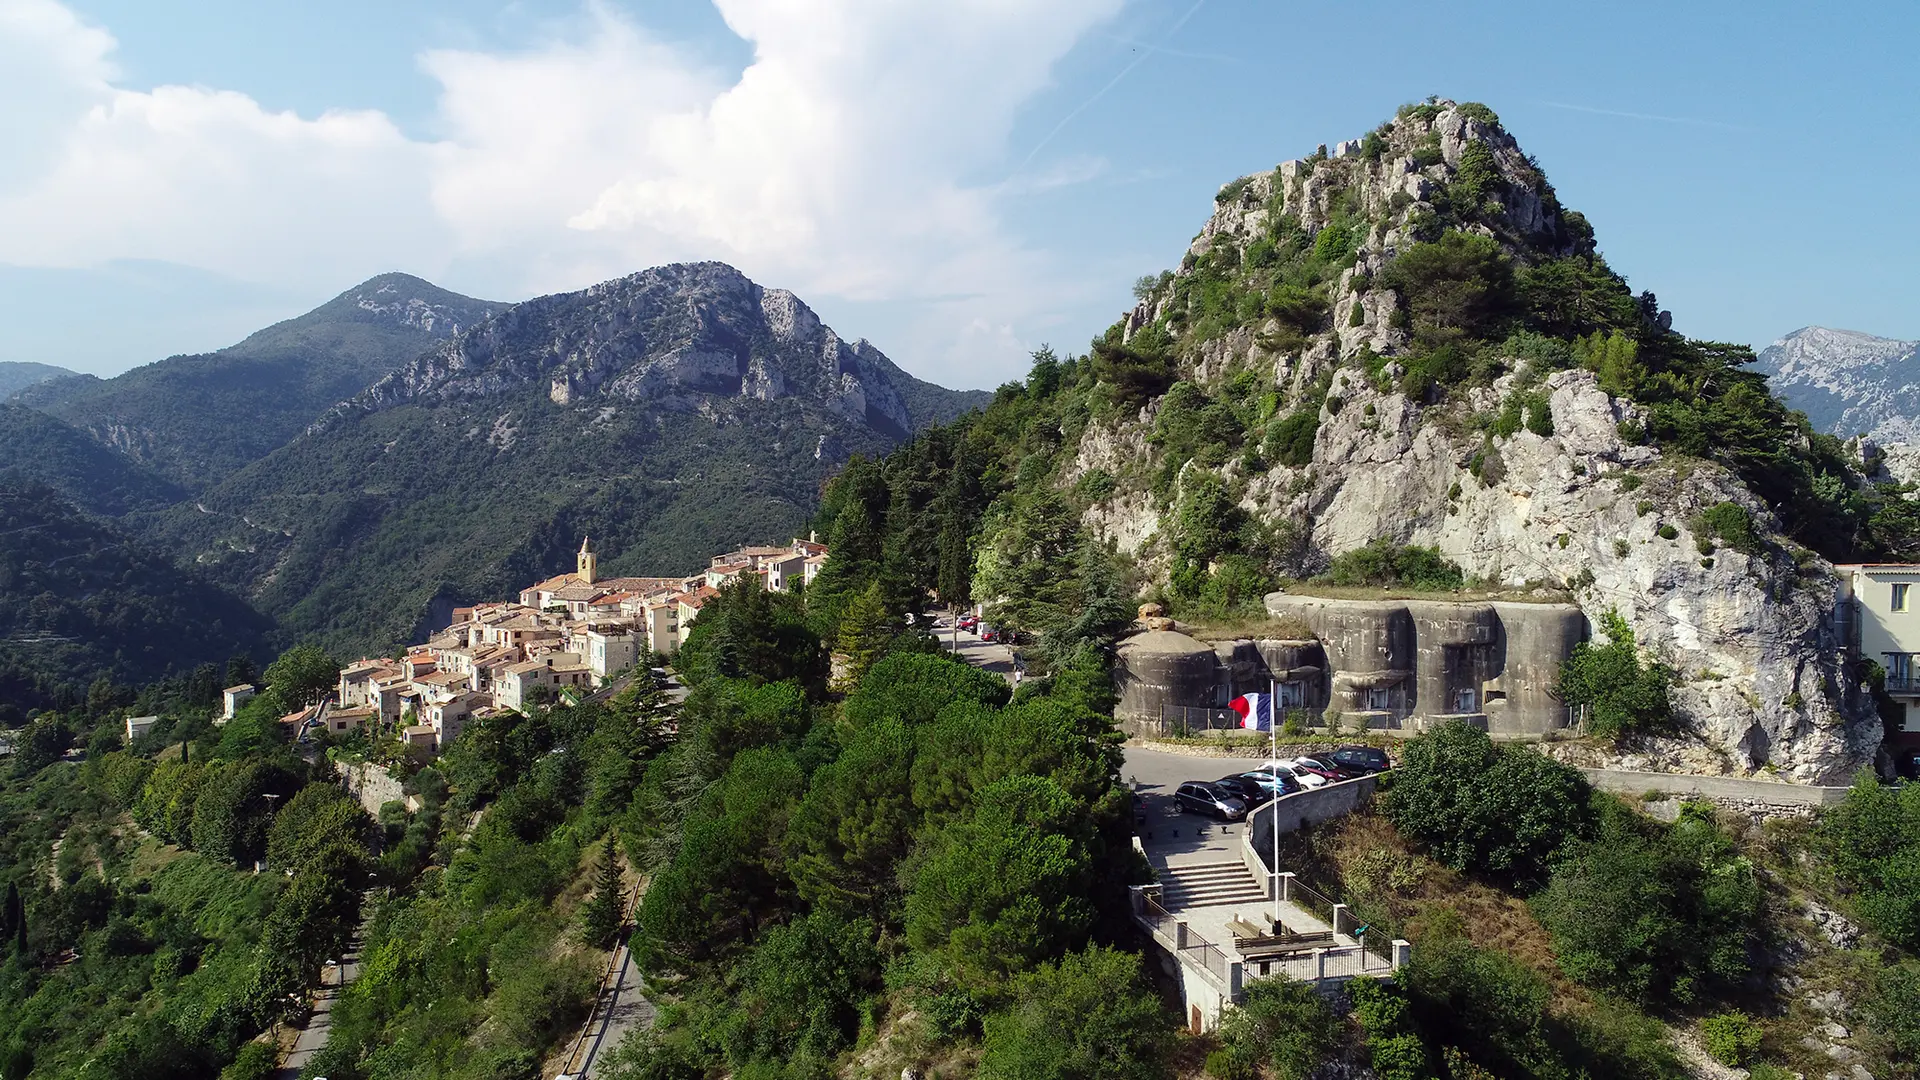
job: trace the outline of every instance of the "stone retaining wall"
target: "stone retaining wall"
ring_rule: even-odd
[[[1581,770],[1597,789],[1628,795],[1668,795],[1680,800],[1700,798],[1724,809],[1757,817],[1811,817],[1822,808],[1843,802],[1849,789],[1845,787],[1806,785],[1732,777],[1627,771],[1589,768]]]
[[[418,801],[404,793],[401,780],[390,773],[385,767],[371,763],[341,763],[339,767],[345,789],[356,797],[369,814],[377,817],[382,806],[389,801],[399,801],[406,805],[410,812],[418,809]]]

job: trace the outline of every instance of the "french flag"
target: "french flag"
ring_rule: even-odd
[[[1228,703],[1228,707],[1240,716],[1240,727],[1262,731],[1271,731],[1273,727],[1273,709],[1271,694],[1250,693],[1236,698]]]

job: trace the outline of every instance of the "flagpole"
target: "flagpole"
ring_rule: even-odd
[[[1270,691],[1268,699],[1270,742],[1270,766],[1274,783],[1274,794],[1270,809],[1270,829],[1273,847],[1270,884],[1274,899],[1274,911],[1275,933],[1280,933],[1281,911],[1278,830],[1278,815],[1277,804],[1281,791],[1278,776],[1277,733],[1278,728],[1276,682],[1270,675]]]

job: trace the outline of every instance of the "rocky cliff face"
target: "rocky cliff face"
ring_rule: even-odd
[[[1624,615],[1644,645],[1677,672],[1674,700],[1694,736],[1661,742],[1636,764],[1712,772],[1769,768],[1802,781],[1841,781],[1876,752],[1880,726],[1846,666],[1832,622],[1834,575],[1820,557],[1781,539],[1769,508],[1725,468],[1623,439],[1646,421],[1637,406],[1601,389],[1595,373],[1542,357],[1537,342],[1517,338],[1485,350],[1506,373],[1480,385],[1409,389],[1405,365],[1416,350],[1405,297],[1381,285],[1398,255],[1437,235],[1435,218],[1459,214],[1463,192],[1475,200],[1463,231],[1489,237],[1521,268],[1593,251],[1586,220],[1562,208],[1538,169],[1483,107],[1438,102],[1403,113],[1372,136],[1226,185],[1182,265],[1121,320],[1118,336],[1142,349],[1171,340],[1182,376],[1214,396],[1265,397],[1268,411],[1294,409],[1311,438],[1311,459],[1291,464],[1232,454],[1216,470],[1242,507],[1286,539],[1291,572],[1309,575],[1334,556],[1378,538],[1437,547],[1470,575],[1509,587],[1565,590],[1595,622],[1610,607]],[[1068,483],[1095,469],[1122,478],[1117,490],[1087,511],[1087,524],[1164,575],[1172,561],[1178,491],[1158,498],[1147,490],[1166,435],[1155,430],[1165,397],[1116,422],[1093,422],[1082,437]],[[1286,314],[1216,333],[1195,316],[1209,267],[1269,258],[1272,244],[1347,246],[1353,260],[1312,285],[1326,297],[1326,316],[1303,332],[1288,327]],[[1744,509],[1767,540],[1746,553],[1715,539],[1701,514],[1725,502]],[[1670,320],[1646,299],[1641,316],[1664,331]],[[1494,424],[1501,411],[1528,417],[1525,424]],[[1177,486],[1185,487],[1201,465],[1186,463]]]
[[[1865,434],[1878,443],[1920,443],[1920,342],[1893,340],[1845,330],[1809,326],[1787,335],[1760,352],[1756,366],[1768,375],[1769,383],[1786,402],[1806,413],[1818,429],[1843,437]]]
[[[790,291],[763,288],[723,263],[696,263],[655,268],[573,293],[544,297],[514,306],[427,352],[323,417],[314,427],[320,430],[343,417],[411,402],[429,403],[504,393],[538,383],[556,404],[649,403],[680,412],[698,410],[707,397],[804,400],[896,440],[931,422],[946,421],[987,398],[980,392],[950,391],[914,380],[866,341],[844,341]]]

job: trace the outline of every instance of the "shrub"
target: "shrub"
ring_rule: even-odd
[[[1862,920],[1892,942],[1909,949],[1920,947],[1920,784],[1893,789],[1881,785],[1870,771],[1862,772],[1844,801],[1824,814],[1816,838],[1841,881],[1856,891],[1855,907]]]
[[[1351,306],[1347,324],[1350,327],[1359,327],[1363,325],[1365,319],[1364,306],[1359,300],[1355,300]]]
[[[1381,275],[1383,283],[1401,293],[1411,313],[1416,340],[1432,345],[1485,336],[1513,311],[1515,300],[1512,264],[1494,239],[1477,234],[1447,231],[1435,242],[1415,244],[1395,258]]]
[[[1896,1057],[1907,1061],[1920,1061],[1920,962],[1907,961],[1881,971],[1875,979],[1871,994],[1866,1003],[1866,1011]]]
[[[1738,1067],[1747,1064],[1759,1051],[1763,1032],[1759,1023],[1743,1012],[1733,1011],[1706,1018],[1701,1025],[1704,1042],[1708,1053],[1723,1065]]]
[[[1544,880],[1548,864],[1566,843],[1586,834],[1592,825],[1591,789],[1579,771],[1525,747],[1496,745],[1487,733],[1456,720],[1408,742],[1392,786],[1382,796],[1383,811],[1394,826],[1438,860],[1458,870],[1489,873],[1520,882]]]
[[[1617,741],[1635,734],[1671,730],[1673,720],[1668,695],[1673,672],[1662,663],[1642,663],[1630,628],[1616,610],[1609,609],[1600,620],[1606,643],[1581,642],[1562,664],[1557,696],[1565,705],[1589,707],[1588,730],[1595,735]],[[1616,540],[1616,554],[1623,554],[1624,541]]]
[[[1501,121],[1493,110],[1484,104],[1477,102],[1464,102],[1457,106],[1458,113],[1468,119],[1490,126],[1500,126]]]
[[[1706,510],[1702,516],[1708,532],[1713,536],[1735,550],[1750,556],[1759,554],[1763,549],[1762,541],[1754,527],[1751,515],[1743,506],[1730,502],[1721,502]]]
[[[1617,538],[1613,541],[1613,550],[1616,557],[1625,558],[1629,553],[1630,547],[1627,541],[1623,539]]]
[[[1431,591],[1457,590],[1464,585],[1464,573],[1458,565],[1445,558],[1436,548],[1397,544],[1383,536],[1363,547],[1343,553],[1332,560],[1328,575],[1333,584],[1351,586],[1398,586]]]
[[[1585,984],[1645,1004],[1690,1003],[1736,985],[1747,975],[1761,904],[1760,890],[1752,867],[1713,820],[1711,807],[1688,804],[1672,827],[1654,822],[1615,802],[1603,801],[1600,832],[1557,867],[1547,887],[1531,901],[1534,911],[1552,937],[1555,955],[1568,975]]]
[[[1340,1025],[1319,995],[1307,985],[1282,977],[1257,980],[1247,986],[1242,1004],[1221,1018],[1220,1035],[1237,1060],[1267,1066],[1279,1080],[1305,1080],[1337,1045]]]
[[[1679,532],[1676,527],[1669,523],[1663,523],[1656,530],[1658,536],[1662,539],[1671,541],[1677,539]]]
[[[1640,475],[1630,473],[1621,477],[1619,483],[1620,490],[1624,493],[1630,493],[1641,486],[1643,479]]]
[[[1305,334],[1314,333],[1321,329],[1327,310],[1326,300],[1320,292],[1289,283],[1281,283],[1268,292],[1265,305],[1266,312],[1283,324]]]
[[[1095,1076],[1120,1080],[1155,1080],[1163,1074],[1171,1039],[1171,1024],[1156,994],[1146,985],[1138,956],[1101,946],[1063,956],[1058,964],[1046,964],[1015,982],[1013,1006],[985,1021],[979,1075],[987,1080],[1065,1080]]]
[[[1270,425],[1261,449],[1263,455],[1270,459],[1291,467],[1301,467],[1312,463],[1320,410],[1315,406],[1298,408]]]

